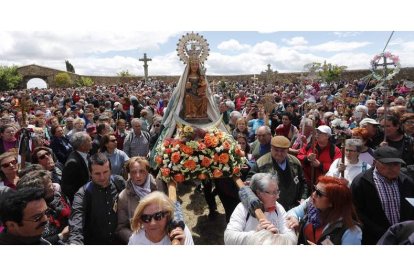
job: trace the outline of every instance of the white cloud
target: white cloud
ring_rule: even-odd
[[[292,46],[304,46],[308,44],[308,41],[303,37],[293,37],[290,39],[283,39],[282,41],[286,43],[287,45]]]
[[[218,49],[223,50],[236,51],[240,51],[245,50],[250,48],[250,45],[246,44],[242,44],[238,41],[234,39],[229,39],[231,40],[224,41],[220,43],[217,47]]]
[[[334,35],[338,36],[340,38],[346,38],[358,36],[361,32],[334,32]]]
[[[334,52],[351,51],[360,48],[364,47],[371,44],[370,42],[352,42],[334,41],[330,41],[325,43],[324,43],[310,47],[310,49],[318,51]]]

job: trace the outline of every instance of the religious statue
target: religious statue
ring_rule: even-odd
[[[189,71],[185,88],[186,89],[184,105],[184,115],[185,119],[203,119],[207,118],[207,110],[208,100],[206,96],[207,83],[205,79],[204,69],[200,65],[199,60],[195,57],[190,56],[189,63]]]

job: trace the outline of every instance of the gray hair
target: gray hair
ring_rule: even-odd
[[[234,101],[228,100],[225,102],[225,105],[229,108],[233,110],[235,109],[235,104],[232,102]]]
[[[133,118],[131,121],[131,127],[134,123],[138,123],[142,126],[143,121],[141,119],[137,118]]]
[[[269,126],[261,126],[256,129],[256,133],[254,134],[258,134],[257,133],[260,128],[264,128],[266,133],[267,134],[271,134],[271,130]]]
[[[361,151],[363,144],[361,139],[346,139],[345,144],[347,146],[353,146],[357,148],[355,149],[359,152],[361,152]]]
[[[363,105],[359,105],[355,107],[355,111],[361,111],[366,113],[367,114],[368,112],[368,110],[367,106]]]
[[[253,192],[257,193],[258,191],[262,192],[266,191],[270,184],[270,183],[275,182],[278,184],[278,180],[277,175],[273,175],[269,173],[255,173],[251,179],[250,186]]]
[[[87,140],[87,139],[89,136],[86,132],[80,131],[82,132],[77,132],[72,135],[70,142],[72,145],[74,149],[74,150],[78,150]]]
[[[230,118],[234,118],[236,120],[242,117],[242,114],[238,111],[232,111],[230,114]]]

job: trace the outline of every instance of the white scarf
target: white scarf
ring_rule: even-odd
[[[149,194],[150,192],[151,194],[150,181],[150,175],[148,174],[147,178],[144,184],[141,186],[137,184],[135,184],[131,179],[131,183],[134,190],[137,195],[140,199]]]

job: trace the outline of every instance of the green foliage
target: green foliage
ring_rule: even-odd
[[[18,87],[22,80],[22,76],[17,72],[17,66],[0,66],[0,91],[4,91],[14,89]]]
[[[122,77],[133,77],[134,75],[128,72],[130,71],[126,70],[124,71],[122,71],[116,74],[119,76]]]
[[[90,87],[94,85],[94,83],[92,79],[88,77],[80,77],[82,78],[78,79],[77,83],[76,83],[78,87]]]
[[[323,65],[322,64],[321,69],[318,74],[325,82],[330,83],[334,81],[338,81],[343,71],[345,71],[347,67],[345,66],[332,65],[331,63],[327,64],[326,61],[325,61]]]
[[[68,73],[64,72],[62,72],[57,74],[56,74],[55,78],[55,82],[56,86],[63,88],[66,88],[72,86],[72,81]]]

